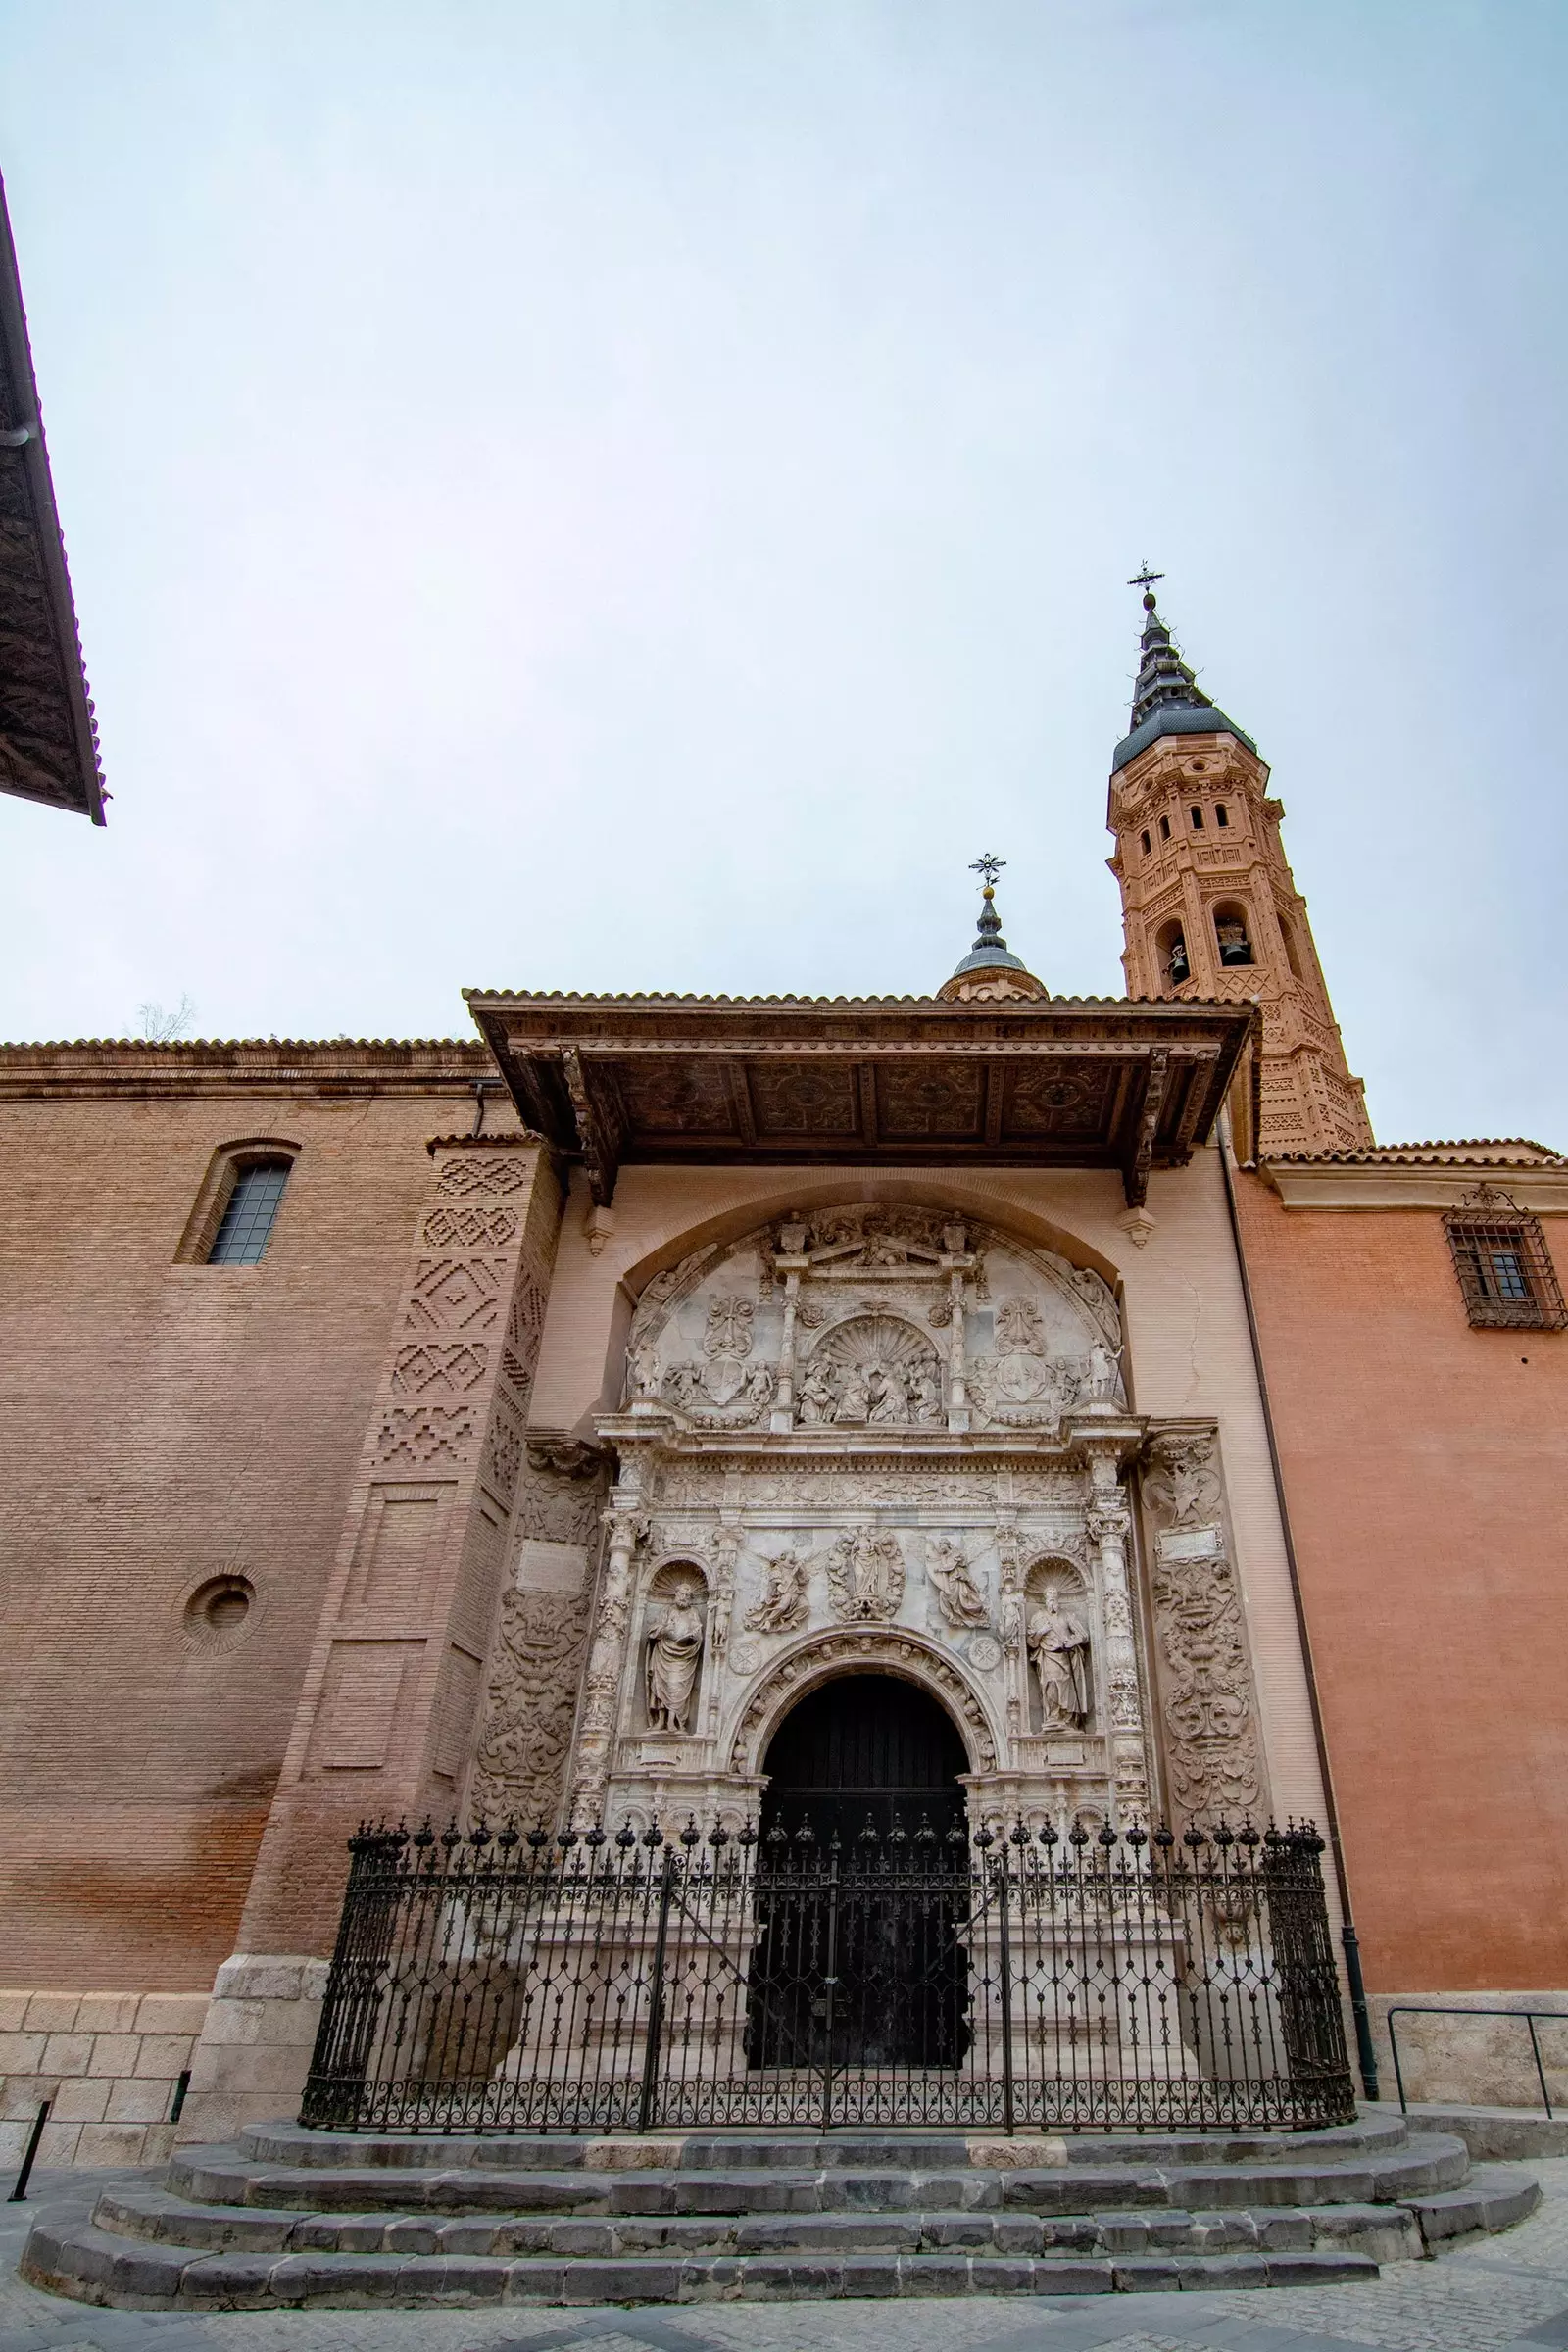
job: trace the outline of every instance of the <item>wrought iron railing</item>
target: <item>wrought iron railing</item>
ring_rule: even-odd
[[[692,1824],[677,1838],[531,1833],[367,1829],[352,1840],[350,1879],[301,2121],[345,2131],[560,2131],[737,2126],[947,2125],[997,2129],[1313,2128],[1353,2119],[1354,2103],[1314,1830],[1110,1831],[904,1834],[821,1845],[809,1831],[702,1835]]]

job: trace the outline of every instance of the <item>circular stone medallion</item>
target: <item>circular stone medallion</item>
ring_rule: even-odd
[[[969,1662],[977,1671],[992,1672],[1002,1663],[1003,1652],[1000,1644],[989,1632],[976,1635],[969,1644],[968,1653]]]

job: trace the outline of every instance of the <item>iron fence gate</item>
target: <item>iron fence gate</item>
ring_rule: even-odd
[[[303,2109],[304,2124],[349,2131],[526,2131],[850,2125],[1020,2128],[1313,2128],[1352,2120],[1355,2112],[1315,1833],[1310,1828],[1069,1832],[893,1833],[821,1845],[805,1823],[797,1833],[602,1835],[368,1829],[351,1840],[351,1875]]]

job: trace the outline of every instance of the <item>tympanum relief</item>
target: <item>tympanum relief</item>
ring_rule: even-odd
[[[1053,1252],[935,1210],[858,1205],[788,1216],[728,1246],[706,1248],[647,1284],[629,1331],[622,1409],[600,1424],[617,1458],[581,1680],[568,1802],[574,1820],[744,1819],[756,1809],[768,1740],[791,1703],[828,1675],[890,1671],[924,1684],[952,1712],[968,1748],[971,1808],[986,1819],[1101,1823],[1161,1808],[1156,1731],[1179,1761],[1168,1794],[1190,1811],[1203,1793],[1250,1786],[1245,1724],[1229,1749],[1225,1710],[1235,1675],[1204,1670],[1181,1546],[1161,1549],[1142,1602],[1127,1477],[1152,1433],[1127,1406],[1118,1305],[1104,1281]],[[1216,1449],[1201,1464],[1168,1448],[1145,1477],[1170,1526],[1221,1489]],[[1152,1603],[1160,1660],[1158,1724],[1146,1650]]]

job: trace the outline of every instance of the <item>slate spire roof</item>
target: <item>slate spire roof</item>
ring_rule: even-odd
[[[1198,687],[1194,671],[1184,660],[1158,611],[1152,588],[1146,587],[1142,600],[1145,615],[1129,733],[1118,745],[1112,762],[1113,774],[1160,736],[1170,734],[1228,733],[1255,752],[1257,746]]]

